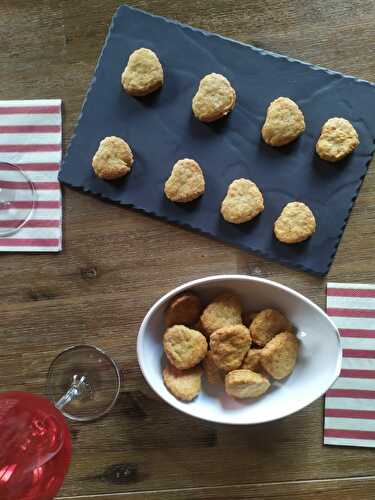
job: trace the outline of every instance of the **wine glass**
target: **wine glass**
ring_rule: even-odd
[[[70,465],[72,450],[72,445],[68,426],[63,416],[53,405],[50,401],[43,397],[28,393],[15,391],[0,393],[0,499],[5,500],[51,500],[59,490]]]
[[[0,237],[10,236],[18,231],[27,224],[33,213],[37,200],[37,192],[33,183],[24,171],[20,167],[4,162],[0,162]]]
[[[104,352],[96,347],[85,345],[76,345],[61,352],[51,363],[47,377],[47,392],[48,396],[67,418],[76,421],[90,421],[101,417],[110,411],[118,397],[120,389],[120,373],[114,361]]]
[[[78,421],[87,421],[96,419],[106,414],[116,402],[120,388],[120,374],[115,362],[103,351],[95,347],[87,345],[77,345],[63,351],[52,361],[47,378],[47,391],[52,401],[38,395],[18,391],[0,393],[0,500],[51,500],[58,492],[63,482],[71,461],[72,445],[68,426],[63,414],[68,418]]]

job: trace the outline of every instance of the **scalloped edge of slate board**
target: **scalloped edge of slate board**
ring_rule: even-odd
[[[97,191],[88,189],[83,186],[64,181],[60,181],[65,184],[84,192],[98,196],[103,199],[132,209],[138,212],[150,215],[160,220],[183,227],[222,242],[253,253],[274,262],[277,262],[289,267],[301,270],[315,275],[322,276],[327,274],[331,266],[335,256],[354,204],[375,152],[375,140],[374,138],[370,157],[366,165],[365,172],[361,177],[356,188],[349,207],[343,224],[338,235],[335,246],[325,270],[321,273],[313,270],[301,264],[296,264],[281,257],[275,257],[267,252],[253,248],[249,245],[245,245],[229,243],[216,234],[214,235],[199,228],[183,222],[162,216],[152,211],[147,211],[137,207],[133,204],[124,203],[121,199],[111,198]],[[112,18],[103,46],[96,63],[93,77],[86,92],[77,121],[66,152],[64,156],[64,160],[68,158],[71,145],[73,141],[89,95],[96,80],[96,74],[109,39],[117,16],[121,10],[128,9],[139,12],[146,15],[201,33],[209,37],[216,37],[237,44],[244,46],[265,56],[269,56],[284,60],[290,63],[304,65],[315,71],[321,71],[333,75],[338,75],[364,85],[368,85],[375,88],[375,84],[366,80],[362,79],[323,67],[281,54],[266,50],[234,39],[193,27],[187,24],[161,16],[127,5],[123,5],[118,7]]]

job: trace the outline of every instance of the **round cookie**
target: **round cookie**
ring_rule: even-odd
[[[131,169],[133,162],[133,154],[128,144],[121,138],[112,136],[111,136],[103,139],[100,143],[99,147],[94,156],[92,162],[92,166],[96,175],[101,178],[108,180],[113,180],[126,175]]]
[[[349,121],[343,118],[334,117],[330,119],[323,125],[319,139],[316,145],[316,153],[323,159],[332,162],[339,161],[351,153],[359,144],[359,140],[358,135],[355,129]]]
[[[191,292],[183,292],[183,293],[173,298],[167,308],[165,315],[165,322],[168,327],[178,324],[183,325],[192,326],[198,322],[199,320],[202,309],[202,304],[200,298],[195,294]]]
[[[297,359],[299,347],[299,342],[295,335],[290,332],[282,332],[277,335],[262,349],[261,358],[261,365],[275,380],[280,380],[288,376],[294,369]]]
[[[266,392],[270,388],[270,383],[268,379],[262,375],[246,369],[241,369],[232,371],[225,376],[225,390],[228,395],[241,399],[248,398],[255,398],[260,396]]]
[[[274,234],[279,241],[284,243],[291,244],[301,242],[309,238],[316,231],[316,223],[314,215],[308,206],[300,202],[291,202],[286,205],[279,216],[274,225]]]
[[[185,370],[180,370],[168,364],[163,371],[163,380],[165,385],[172,394],[177,398],[183,401],[191,401],[199,394],[201,387],[201,379],[202,371],[200,367],[196,367]]]
[[[145,48],[139,48],[132,53],[124,70],[121,77],[122,86],[127,93],[134,96],[144,96],[153,92],[160,88],[163,84],[164,78],[162,66],[157,56],[152,50]]]
[[[294,101],[285,97],[280,97],[273,101],[272,101],[267,110],[266,119],[261,131],[264,141],[271,146],[280,146],[285,145],[297,139],[299,135],[303,133],[305,129],[305,123],[303,113]]]
[[[163,345],[166,356],[172,365],[179,369],[186,369],[194,367],[202,361],[206,355],[208,347],[205,336],[199,332],[182,325],[175,325],[169,328],[168,328],[163,337]]]
[[[197,162],[191,159],[184,159],[177,161],[173,168],[170,176],[165,183],[164,191],[167,198],[174,202],[184,203],[192,201],[202,195],[205,190],[205,180],[202,170]]]
[[[196,118],[203,122],[209,123],[221,118],[229,113],[234,108],[236,100],[236,93],[227,78],[220,74],[212,73],[205,76],[200,82],[198,90],[193,99],[192,104],[192,109]]]
[[[274,309],[265,309],[258,313],[255,317],[250,326],[250,332],[252,339],[257,345],[262,346],[266,345],[274,336],[284,330],[288,330],[292,329],[292,326],[288,320],[278,311]]]
[[[225,326],[242,324],[242,308],[238,297],[231,293],[223,293],[215,298],[204,310],[201,316],[200,321],[205,333],[209,336],[217,330]]]
[[[251,345],[251,339],[249,329],[243,325],[238,324],[233,326],[228,326],[221,328],[213,333],[210,337],[210,348],[212,353],[212,357],[214,362],[218,368],[227,372],[234,370],[240,367],[247,352]]]
[[[207,354],[202,363],[204,372],[206,376],[207,380],[210,384],[218,384],[222,383],[222,378],[220,370],[217,367],[213,359],[212,351],[208,351]]]
[[[251,220],[264,210],[264,204],[262,194],[255,183],[247,179],[241,178],[235,180],[229,185],[227,193],[221,205],[221,213],[224,219],[228,222],[236,224],[247,222]]]

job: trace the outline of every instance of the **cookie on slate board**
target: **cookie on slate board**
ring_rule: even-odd
[[[285,145],[297,139],[305,130],[305,123],[303,113],[295,102],[288,98],[284,97],[280,97],[273,101],[272,101],[267,110],[266,119],[262,129],[262,136],[265,142],[272,146],[280,146]]]
[[[170,176],[165,183],[164,192],[167,198],[173,202],[184,203],[192,201],[201,196],[205,190],[205,181],[202,169],[197,162],[191,159],[184,159],[177,161],[173,168]]]
[[[200,82],[198,90],[193,99],[192,104],[193,112],[196,118],[203,122],[212,122],[223,117],[233,110],[236,100],[236,93],[227,78],[220,74],[212,73],[205,76]]]
[[[124,89],[128,94],[135,96],[145,96],[157,90],[163,85],[164,79],[163,69],[157,55],[152,50],[145,48],[139,48],[132,53],[124,70],[121,77],[121,82]]]
[[[128,144],[121,138],[112,136],[111,136],[103,139],[100,143],[99,147],[92,160],[92,166],[96,175],[101,178],[108,180],[113,180],[124,176],[130,172],[133,162],[133,154]]]
[[[284,207],[280,215],[274,224],[274,234],[279,241],[284,243],[291,244],[301,242],[312,236],[316,229],[316,223],[314,215],[308,206],[300,202],[291,202]]]
[[[359,144],[359,140],[357,132],[350,122],[343,118],[331,118],[323,125],[319,139],[316,145],[316,153],[323,159],[332,162],[336,162],[342,159],[354,151],[354,150]]]
[[[224,219],[228,222],[236,224],[239,224],[250,221],[264,210],[264,202],[262,194],[256,184],[247,179],[242,178],[234,180],[229,186],[227,193],[221,205],[221,213]]]

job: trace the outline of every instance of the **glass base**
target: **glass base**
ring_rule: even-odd
[[[37,195],[34,185],[27,175],[18,167],[8,163],[0,162],[0,237],[9,236],[16,233],[24,226],[31,217],[35,207]]]
[[[119,371],[115,363],[106,353],[95,347],[87,345],[77,345],[63,351],[54,359],[49,369],[47,380],[47,393],[49,397],[67,418],[77,421],[89,421],[99,418],[109,412],[114,405],[118,397],[120,389],[120,376]]]

